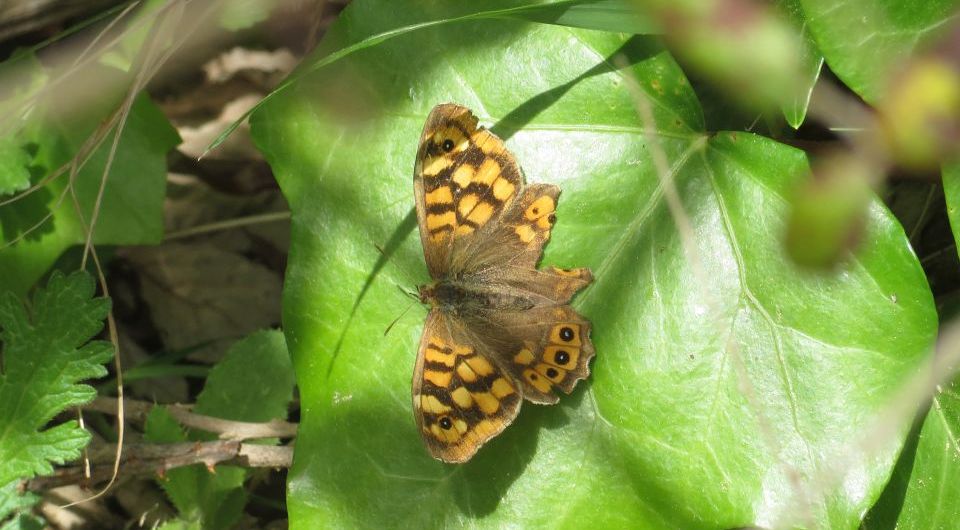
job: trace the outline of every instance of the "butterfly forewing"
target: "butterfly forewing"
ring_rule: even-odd
[[[477,126],[477,118],[466,108],[451,103],[436,106],[428,118],[421,136],[415,171],[415,195],[421,239],[429,271],[434,278],[439,278],[442,271],[449,270],[454,248],[465,239],[472,239],[488,224],[494,225],[522,190],[523,180],[519,167],[511,154],[500,139],[485,129]]]

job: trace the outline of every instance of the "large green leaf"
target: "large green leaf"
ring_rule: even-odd
[[[809,26],[820,49],[831,69],[854,91],[869,102],[874,103],[882,96],[890,75],[894,73],[900,61],[924,45],[940,37],[957,15],[960,4],[959,0],[850,0],[839,2],[835,0],[801,0]]]
[[[798,272],[785,257],[780,242],[789,191],[808,167],[803,152],[748,134],[705,134],[699,107],[679,67],[655,40],[511,21],[473,21],[415,31],[334,62],[274,99],[253,117],[253,135],[273,167],[293,212],[292,243],[284,293],[284,325],[301,389],[302,421],[288,495],[291,528],[462,525],[669,528],[706,528],[790,524],[851,529],[881,491],[903,438],[884,439],[880,455],[853,454],[841,471],[842,485],[819,479],[837,470],[836,459],[922,358],[935,335],[936,320],[929,288],[898,224],[879,203],[871,207],[862,253],[834,275]],[[410,379],[425,309],[410,311],[385,338],[382,332],[409,302],[401,291],[427,279],[412,209],[412,167],[422,122],[433,105],[452,100],[469,106],[514,150],[530,181],[557,182],[563,189],[556,226],[543,263],[592,268],[598,280],[575,303],[593,323],[597,353],[592,378],[554,408],[526,404],[516,422],[465,465],[445,465],[431,459],[421,445],[411,411]],[[414,1],[359,1],[349,5],[320,48],[328,53],[397,25],[445,16]],[[650,155],[662,148],[692,227],[690,264]],[[634,76],[651,104],[655,144],[644,134],[625,76]]]

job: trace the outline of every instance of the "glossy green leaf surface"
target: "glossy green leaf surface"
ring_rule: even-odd
[[[823,56],[833,72],[851,89],[869,102],[874,103],[882,96],[890,76],[895,73],[900,61],[925,45],[935,41],[957,16],[960,0],[850,0],[838,2],[834,0],[801,0],[808,24]]]
[[[907,529],[912,528],[953,528],[960,520],[960,436],[960,379],[939,389],[932,401],[931,407],[921,428],[908,484],[897,522],[897,528]]]
[[[960,252],[960,161],[956,163],[945,165],[942,171],[942,179],[947,212],[955,242],[958,242],[958,252]]]
[[[801,4],[801,0],[779,0],[775,3],[779,9],[779,13],[786,18],[797,32],[801,42],[800,46],[802,54],[800,59],[801,79],[804,85],[802,90],[798,90],[795,97],[787,104],[782,107],[783,114],[790,126],[796,129],[803,125],[813,88],[820,76],[820,72],[823,64],[823,57],[818,51],[805,18]]]
[[[547,3],[537,10],[517,15],[516,18],[546,23],[589,29],[618,32],[630,34],[655,34],[663,32],[656,22],[625,0],[587,0],[585,1],[561,1],[551,4]]]
[[[677,64],[653,39],[511,21],[472,21],[417,31],[360,51],[319,71],[265,105],[253,118],[253,136],[270,162],[293,211],[292,243],[284,293],[284,326],[301,390],[302,421],[287,493],[291,528],[407,526],[708,528],[790,524],[852,529],[883,487],[903,438],[887,440],[879,457],[854,456],[840,483],[817,488],[814,478],[835,467],[833,460],[927,351],[937,328],[930,290],[898,224],[880,204],[872,205],[862,253],[834,275],[799,272],[785,257],[781,245],[788,195],[808,165],[802,152],[754,135],[704,132],[699,105]],[[432,106],[446,100],[468,105],[514,151],[530,182],[554,182],[564,190],[543,264],[591,267],[597,279],[574,303],[593,323],[596,350],[592,377],[554,407],[525,404],[516,422],[463,466],[445,465],[428,457],[411,416],[410,381],[425,308],[415,307],[384,337],[386,327],[410,302],[401,291],[427,281],[413,209],[412,170],[422,123]],[[348,6],[313,60],[395,25],[438,18],[414,2],[359,1]],[[691,229],[686,250],[650,154],[664,154]],[[650,106],[655,134],[647,136],[627,86],[627,76],[636,79]]]

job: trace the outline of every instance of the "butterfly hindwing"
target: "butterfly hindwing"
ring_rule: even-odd
[[[595,353],[590,336],[591,324],[568,305],[536,307],[530,310],[499,316],[496,334],[510,338],[509,344],[498,347],[498,364],[520,384],[524,398],[534,403],[551,404],[558,402],[557,389],[570,394],[578,381],[589,377],[589,363]]]
[[[418,353],[413,382],[413,406],[421,436],[430,453],[436,458],[453,463],[463,462],[471,458],[483,444],[501,432],[517,415],[522,399],[518,382],[501,368],[500,364],[492,356],[494,352],[434,308],[428,315]]]

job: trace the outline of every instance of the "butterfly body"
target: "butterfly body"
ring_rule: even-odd
[[[428,304],[442,312],[455,316],[473,315],[487,311],[521,311],[535,307],[536,302],[522,293],[513,291],[507,286],[485,285],[478,282],[470,282],[459,280],[442,280],[419,287],[421,302]]]
[[[589,269],[536,268],[556,218],[555,211],[560,191],[554,184],[526,184],[518,164],[499,138],[480,126],[471,111],[453,103],[435,106],[427,120],[418,151],[414,183],[419,228],[427,267],[434,282],[418,287],[420,300],[430,306],[413,374],[413,405],[418,428],[431,455],[446,462],[463,462],[470,459],[483,444],[501,432],[516,416],[523,400],[549,405],[557,402],[556,388],[569,394],[578,381],[589,376],[589,362],[595,353],[590,339],[590,323],[568,305],[574,294],[593,280]]]

